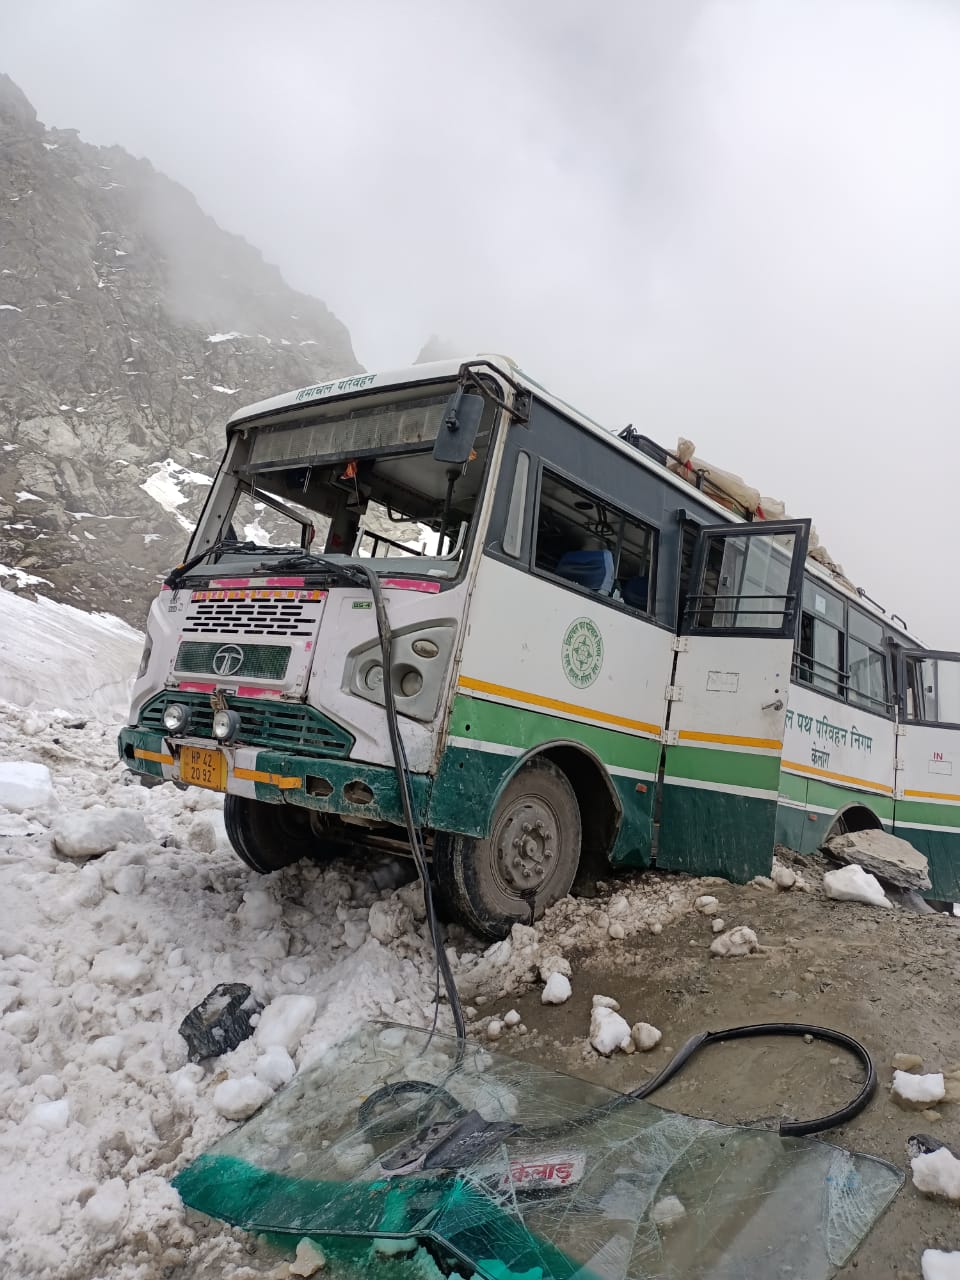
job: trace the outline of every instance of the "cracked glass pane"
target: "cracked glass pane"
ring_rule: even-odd
[[[875,1158],[849,1153],[812,1139],[786,1138],[772,1131],[731,1127],[674,1113],[595,1085],[421,1030],[370,1023],[308,1067],[268,1105],[180,1173],[173,1182],[187,1206],[250,1230],[294,1236],[416,1239],[486,1280],[533,1276],[540,1280],[703,1280],[826,1280],[848,1259],[902,1184],[901,1171]]]

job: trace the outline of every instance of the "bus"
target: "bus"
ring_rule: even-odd
[[[776,844],[811,852],[837,831],[879,828],[907,839],[928,858],[932,899],[960,900],[960,676],[960,654],[926,650],[903,624],[808,556],[809,520],[753,518],[715,488],[678,475],[668,452],[630,429],[617,436],[552,394],[506,357],[482,357],[320,382],[241,409],[227,423],[225,452],[182,563],[172,571],[150,609],[145,646],[118,752],[146,786],[165,781],[223,791],[226,830],[237,854],[257,873],[365,847],[404,853],[420,841],[444,909],[481,935],[497,939],[570,892],[584,869],[653,867],[744,882],[770,871]]]

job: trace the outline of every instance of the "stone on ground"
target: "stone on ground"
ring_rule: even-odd
[[[835,835],[824,841],[823,850],[831,859],[844,864],[854,864],[896,888],[921,892],[930,888],[927,859],[908,842],[881,830],[866,830]]]

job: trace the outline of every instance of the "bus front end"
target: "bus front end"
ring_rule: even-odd
[[[466,459],[437,445],[458,426],[449,407],[457,402],[459,364],[423,366],[404,375],[366,375],[311,387],[247,409],[229,421],[226,452],[182,566],[172,572],[150,610],[145,648],[119,750],[124,763],[148,786],[165,781],[224,792],[227,833],[238,854],[256,871],[269,872],[305,856],[320,857],[357,844],[401,850],[406,842],[401,793],[386,718],[384,685],[390,681],[416,822],[425,824],[443,736],[473,570],[481,544],[505,385],[496,382],[496,368],[485,375],[496,394],[473,400]],[[371,574],[375,575],[389,621],[390,669],[386,671]]]

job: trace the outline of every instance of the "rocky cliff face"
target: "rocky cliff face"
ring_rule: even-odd
[[[238,407],[280,391],[359,370],[346,329],[321,302],[293,291],[247,242],[222,230],[202,212],[189,192],[120,148],[87,146],[72,130],[46,129],[12,80],[0,74],[0,586],[36,590],[77,605],[114,612],[140,626],[160,575],[182,557],[186,538],[223,448],[225,419]]]

